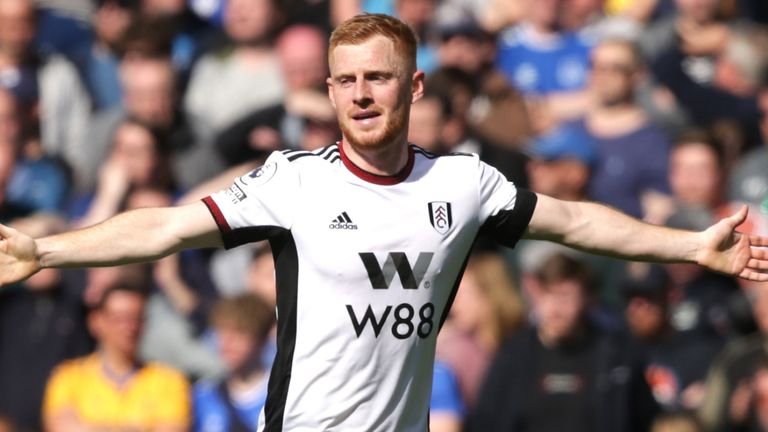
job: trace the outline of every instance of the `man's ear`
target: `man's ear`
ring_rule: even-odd
[[[412,80],[412,86],[411,90],[412,94],[412,103],[414,103],[423,97],[424,91],[424,87],[425,73],[421,70],[417,70],[413,73]]]
[[[332,105],[334,109],[336,109],[336,105],[334,95],[332,89],[333,91],[333,82],[331,77],[327,77],[329,78],[326,78],[326,82],[328,91],[328,96]]]

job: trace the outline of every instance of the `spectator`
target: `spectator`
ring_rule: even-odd
[[[482,160],[498,169],[508,179],[520,187],[527,187],[528,181],[525,168],[528,158],[515,148],[485,137],[491,134],[478,133],[480,129],[471,123],[469,112],[470,104],[474,104],[473,97],[474,77],[459,69],[452,68],[437,70],[427,81],[426,96],[411,108],[411,116],[412,120],[409,124],[409,140],[437,154],[453,152],[477,153]],[[509,100],[503,101],[499,100],[500,115],[510,114]],[[482,75],[491,80],[496,79],[497,84],[507,85],[499,81],[499,77],[490,73]],[[488,97],[485,93],[480,98]],[[504,98],[512,94],[499,97]],[[521,139],[519,134],[516,139]]]
[[[110,153],[100,171],[97,191],[90,202],[87,212],[76,223],[80,226],[89,226],[100,222],[116,214],[123,205],[129,192],[138,188],[150,188],[159,190],[169,194],[175,190],[164,136],[141,120],[128,118],[116,129]]]
[[[662,414],[655,419],[651,428],[651,432],[703,432],[703,429],[695,416],[689,413],[681,412],[674,413]]]
[[[651,265],[643,263],[632,263],[622,289],[626,304],[624,313],[630,332],[647,353],[648,361],[645,375],[656,400],[666,411],[673,412],[681,409],[692,410],[698,408],[704,395],[704,380],[709,367],[723,345],[716,340],[683,334],[675,330],[670,322],[670,306],[673,300],[670,290],[669,277],[661,266]]]
[[[31,0],[8,0],[0,2],[0,86],[11,91],[22,108],[23,118],[34,124],[39,114],[42,147],[49,156],[60,156],[76,170],[84,168],[81,163],[80,154],[88,152],[84,133],[89,120],[90,102],[87,93],[79,79],[75,68],[63,57],[55,55],[45,57],[33,52],[32,41],[36,31],[35,9]]]
[[[284,30],[277,39],[276,48],[286,85],[287,94],[284,100],[279,103],[250,113],[217,135],[216,147],[230,167],[254,159],[263,158],[275,149],[282,148],[313,150],[334,142],[338,136],[337,128],[333,125],[335,121],[335,114],[326,94],[325,83],[327,73],[326,37],[319,29],[306,25],[295,25]]]
[[[256,294],[243,294],[238,296],[220,300],[213,308],[211,316],[211,324],[215,332],[220,355],[227,368],[227,375],[219,382],[199,382],[194,389],[194,430],[208,432],[242,430],[256,431],[259,423],[259,416],[266,399],[269,365],[264,364],[262,352],[275,319],[273,309]]]
[[[489,364],[504,339],[520,326],[523,319],[523,305],[503,257],[493,252],[483,252],[472,255],[463,276],[448,318],[438,340],[437,357],[451,367],[456,375],[463,399],[468,406],[472,407],[476,403],[481,382]]]
[[[578,200],[585,199],[591,176],[591,172],[597,160],[597,150],[595,140],[580,128],[566,125],[535,140],[531,148],[532,158],[528,167],[531,186],[531,190],[541,193],[567,200]]]
[[[120,125],[128,118],[133,118],[156,130],[164,139],[161,146],[174,155],[171,159],[174,176],[181,188],[193,184],[200,172],[191,172],[187,169],[194,161],[192,134],[188,125],[178,109],[176,89],[176,76],[170,60],[166,57],[130,57],[122,60],[120,74],[123,90],[123,101],[122,106],[102,113],[94,119],[90,129],[92,148],[90,152],[82,156],[88,169],[81,172],[78,190],[83,194],[92,191],[95,185],[100,166],[107,160],[114,134]],[[215,169],[214,160],[208,169]]]
[[[545,132],[563,121],[582,115],[588,106],[587,94],[583,91],[586,86],[590,52],[594,42],[576,33],[562,30],[560,10],[564,0],[522,0],[520,5],[523,9],[523,20],[518,24],[503,31],[500,35],[496,64],[511,84],[525,95],[531,105],[531,112],[536,132]]]
[[[275,104],[281,101],[285,93],[285,86],[279,62],[273,47],[279,16],[278,10],[279,2],[272,0],[231,0],[226,3],[224,30],[232,43],[224,49],[206,54],[194,66],[183,104],[191,124],[195,125],[196,145],[212,147],[215,135],[249,112]],[[215,159],[206,158],[206,164],[212,164]]]
[[[760,127],[762,144],[747,152],[738,160],[727,181],[728,198],[733,201],[748,203],[754,205],[760,205],[768,196],[768,172],[765,168],[768,164],[768,110],[762,114],[759,126]]]
[[[588,269],[578,261],[558,253],[546,260],[538,276],[542,291],[533,304],[538,321],[530,328],[520,332],[504,343],[488,373],[475,412],[470,418],[470,431],[530,431],[553,430],[584,431],[646,431],[657,409],[643,376],[643,361],[626,339],[609,333],[592,324],[587,316],[593,297]]]
[[[430,401],[429,428],[430,432],[457,432],[461,431],[465,413],[464,404],[455,373],[448,365],[436,359],[434,367],[432,390]]]
[[[673,47],[651,63],[654,76],[671,91],[681,106],[688,111],[693,122],[702,127],[708,127],[725,119],[735,121],[744,131],[749,141],[757,141],[759,134],[757,127],[761,114],[766,109],[760,95],[765,86],[765,72],[768,68],[768,34],[764,29],[748,25],[742,25],[728,30],[727,43],[715,58],[713,75],[710,83],[704,83],[686,72],[686,64],[689,69],[699,70],[691,66],[696,62],[685,62],[685,52]],[[726,149],[726,155],[734,153]],[[711,37],[703,40],[711,41]]]
[[[760,283],[746,288],[758,329],[755,333],[731,341],[719,355],[708,373],[706,397],[698,413],[707,431],[735,430],[733,428],[744,425],[747,420],[752,385],[751,380],[768,359],[768,351],[765,339],[768,334],[768,293]]]
[[[186,83],[193,63],[200,54],[201,47],[208,43],[209,29],[207,25],[194,15],[187,5],[187,0],[140,0],[140,21],[146,22],[146,25],[158,27],[166,33],[169,41],[170,56],[176,71],[180,77],[182,83]]]
[[[138,345],[141,334],[145,303],[145,295],[142,291],[123,285],[116,285],[107,290],[89,317],[89,326],[98,343],[98,350],[93,354],[61,364],[53,373],[47,386],[43,411],[44,422],[47,430],[55,431],[76,428],[99,428],[185,430],[190,424],[189,388],[185,378],[175,370],[153,363],[143,364],[138,357]]]
[[[46,382],[53,368],[63,361],[87,354],[93,350],[93,343],[86,328],[86,311],[83,301],[83,289],[76,272],[48,269],[13,289],[0,292],[0,389],[0,412],[10,416],[21,430],[42,430],[41,409]],[[32,216],[14,220],[13,226],[33,232],[37,237],[63,231],[66,227],[65,221],[57,217],[38,213]]]
[[[135,18],[136,3],[131,0],[98,0],[96,10],[92,19],[94,38],[77,46],[70,55],[93,101],[93,110],[99,111],[119,106],[122,97],[118,69],[119,63],[118,54],[121,49],[120,45],[126,32]]]
[[[651,123],[644,111],[635,103],[635,87],[641,67],[641,58],[631,43],[618,40],[600,42],[593,52],[590,76],[590,91],[598,105],[586,115],[584,119],[576,122],[577,127],[581,127],[596,140],[598,157],[591,180],[589,194],[591,198],[611,205],[631,215],[658,223],[662,222],[667,215],[669,187],[666,180],[668,168],[670,143],[663,131]]]

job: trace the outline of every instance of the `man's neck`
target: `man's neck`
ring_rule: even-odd
[[[647,118],[644,112],[638,107],[630,103],[605,106],[601,106],[592,111],[587,117],[587,125],[590,132],[599,137],[611,137],[620,136],[631,132],[637,129],[647,122]]]
[[[343,139],[341,143],[344,152],[348,159],[358,167],[369,173],[384,176],[390,176],[398,174],[406,165],[408,161],[408,148],[406,139],[399,139],[392,143],[376,148],[364,148],[350,144],[348,140]]]
[[[102,347],[99,351],[100,357],[104,371],[110,378],[116,381],[120,381],[131,375],[136,370],[138,363],[136,358],[112,349]]]

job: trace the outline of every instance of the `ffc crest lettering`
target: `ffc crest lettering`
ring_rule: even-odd
[[[430,223],[438,233],[443,234],[447,233],[450,229],[452,225],[452,221],[451,202],[429,202],[428,206]]]

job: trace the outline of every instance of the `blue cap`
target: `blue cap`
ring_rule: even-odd
[[[542,159],[547,161],[551,161],[567,159],[572,159],[580,161],[588,165],[594,164],[597,159],[596,143],[593,137],[588,134],[584,127],[574,124],[565,124],[552,131],[545,134],[533,140],[530,150],[531,156],[536,159]]]

